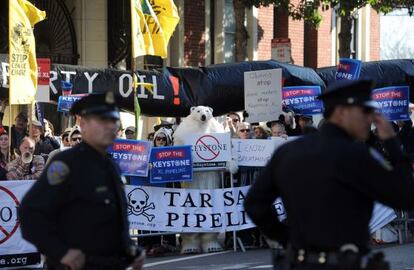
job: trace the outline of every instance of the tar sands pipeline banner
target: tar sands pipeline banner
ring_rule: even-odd
[[[35,247],[22,238],[20,228],[20,223],[17,214],[17,210],[23,196],[35,181],[29,180],[19,180],[17,181],[0,181],[0,268],[9,269],[20,269],[29,266],[34,268],[41,267],[41,258]]]

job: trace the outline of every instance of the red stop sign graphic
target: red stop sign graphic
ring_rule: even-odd
[[[220,153],[221,152],[217,149],[213,149],[215,148],[211,146],[214,145],[219,145],[219,141],[214,137],[210,135],[205,135],[201,137],[196,141],[196,152],[196,153],[199,158],[206,161],[210,161],[218,157]],[[205,147],[205,151],[203,151],[197,150],[199,148],[204,149]]]
[[[15,209],[18,209],[17,208],[20,204],[18,200],[14,194],[9,190],[3,186],[0,185],[0,195],[3,199],[3,201],[11,201],[13,204]],[[7,229],[0,225],[0,244],[1,244],[7,241],[17,230],[20,224],[16,219],[15,223],[12,228],[12,229],[8,231]],[[1,222],[5,222],[3,220],[3,211],[10,211],[10,220],[12,216],[11,212],[12,213],[13,209],[0,205],[0,208]],[[8,209],[9,210],[4,210],[4,209]]]

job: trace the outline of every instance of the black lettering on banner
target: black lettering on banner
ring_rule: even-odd
[[[167,212],[168,217],[168,221],[166,226],[171,227],[173,227],[172,222],[178,220],[179,216],[178,214],[170,212]]]
[[[246,219],[246,211],[243,210],[241,211],[242,215],[242,221],[241,225],[243,225],[247,224]]]
[[[232,191],[228,191],[224,192],[223,196],[224,198],[224,205],[227,206],[232,206],[234,203],[235,202],[233,196],[233,191],[231,190]]]
[[[221,213],[213,213],[215,214],[211,214],[211,219],[212,223],[211,227],[213,228],[217,228],[222,226],[222,225],[221,221],[220,223]]]
[[[213,207],[211,203],[210,204],[211,199],[211,195],[207,193],[200,193],[201,199],[201,207],[208,207],[212,208]],[[207,205],[209,206],[205,206],[205,204]],[[208,198],[205,198],[206,197]]]
[[[177,195],[181,196],[180,192],[171,192],[167,191],[165,192],[164,193],[164,197],[167,194],[171,195],[170,196],[170,200],[169,200],[170,202],[168,206],[175,206],[174,201],[174,195],[175,195],[179,194]]]
[[[0,217],[1,221],[6,222],[10,221],[12,217],[13,216],[12,211],[10,207],[2,207],[0,210]]]
[[[35,253],[14,254],[2,255],[0,255],[0,268],[4,268],[6,269],[14,267],[24,266],[35,265],[40,263],[41,261],[41,257],[40,253],[35,252]]]
[[[239,205],[243,203],[245,199],[245,196],[241,190],[239,190],[238,197],[237,205]]]
[[[241,223],[234,223],[232,222],[233,212],[226,212],[228,223],[227,221],[227,225],[228,227],[232,226],[236,226],[240,224]]]
[[[184,218],[184,223],[183,227],[189,227],[188,222],[188,218],[189,214],[187,213],[185,213],[183,214]]]
[[[196,207],[196,206],[193,201],[190,193],[188,193],[184,203],[180,206],[183,207],[187,207],[187,205],[185,204],[189,203],[190,205],[190,207]]]
[[[207,218],[206,217],[204,214],[195,214],[196,218],[196,225],[195,227],[201,228],[201,223],[205,221],[206,221]]]

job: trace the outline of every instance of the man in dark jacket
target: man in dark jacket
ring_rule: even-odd
[[[129,264],[136,270],[141,269],[144,257],[130,239],[126,208],[126,201],[123,187],[118,169],[106,153],[107,146],[111,145],[116,136],[119,118],[119,111],[115,104],[113,93],[111,92],[106,95],[90,95],[75,103],[72,108],[71,113],[81,116],[80,124],[82,132],[83,142],[68,150],[61,152],[55,156],[39,179],[23,199],[20,209],[21,228],[23,237],[36,246],[41,253],[46,254],[48,269],[68,269],[75,270],[86,269],[90,270],[99,269],[125,269]]]
[[[319,132],[298,139],[281,147],[276,151],[268,165],[252,186],[246,198],[245,205],[247,213],[251,218],[267,236],[278,241],[285,246],[289,246],[285,263],[292,269],[360,269],[360,257],[367,253],[370,236],[368,226],[372,214],[374,201],[378,201],[395,208],[404,209],[414,208],[414,183],[409,159],[401,150],[394,131],[389,122],[381,115],[373,112],[374,104],[370,99],[372,80],[339,82],[319,97],[325,104],[324,116],[327,120]],[[377,151],[363,143],[369,136],[371,122],[376,125],[379,137],[390,154],[389,163]],[[286,209],[288,221],[286,225],[279,222],[273,205],[277,197],[281,197]],[[337,268],[346,264],[351,268]]]

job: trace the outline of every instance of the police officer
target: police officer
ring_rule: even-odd
[[[374,200],[395,208],[403,209],[414,208],[414,184],[409,160],[402,152],[393,129],[389,122],[381,115],[374,112],[375,104],[370,98],[373,82],[369,80],[342,81],[335,84],[319,97],[324,103],[326,123],[322,126],[319,132],[303,137],[282,146],[276,151],[268,165],[252,186],[245,200],[245,208],[251,218],[267,236],[288,247],[285,262],[286,269],[360,269],[361,256],[367,253],[370,236],[368,227],[372,212]],[[377,152],[363,143],[369,136],[370,127],[372,123],[378,128],[378,134],[391,156],[389,163]],[[273,205],[277,197],[281,197],[287,213],[287,225],[279,222]],[[380,256],[376,256],[375,260],[370,262],[371,269],[379,269],[375,265],[383,265]]]
[[[118,169],[111,160],[106,153],[107,147],[111,145],[116,136],[120,116],[112,91],[105,94],[89,95],[76,102],[71,109],[71,113],[81,116],[80,124],[83,141],[71,149],[63,151],[55,156],[38,180],[23,199],[20,209],[20,218],[23,237],[36,246],[40,252],[46,255],[48,269],[124,269],[130,265],[135,269],[141,269],[144,258],[139,249],[133,245],[129,237],[129,230],[126,209],[126,201],[123,186]]]

